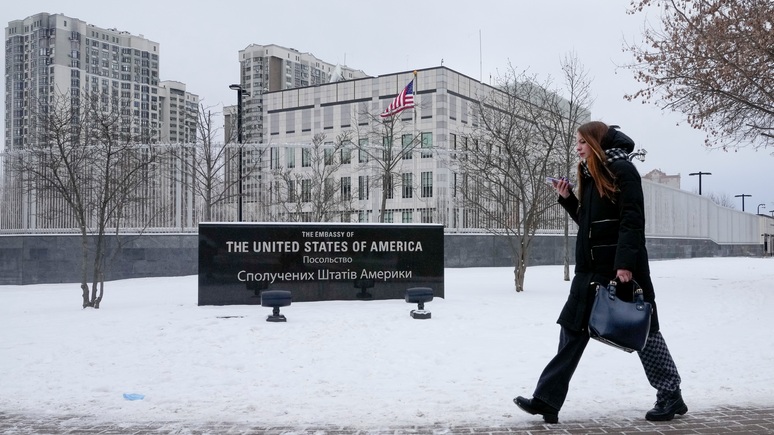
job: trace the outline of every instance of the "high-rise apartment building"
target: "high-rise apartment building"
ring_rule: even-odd
[[[249,95],[243,100],[243,143],[260,142],[264,139],[263,110],[263,93],[317,85],[343,80],[349,80],[367,77],[364,72],[340,65],[323,61],[309,53],[302,53],[295,49],[278,46],[273,44],[267,45],[252,44],[239,52],[240,74],[240,85]],[[229,135],[236,123],[226,117],[226,141],[236,141],[236,134]]]
[[[137,144],[188,144],[196,142],[199,97],[187,91],[184,83],[173,81],[160,82],[160,48],[157,42],[113,28],[102,28],[62,14],[39,13],[23,19],[10,21],[6,27],[5,76],[5,152],[0,163],[3,167],[0,194],[4,200],[21,205],[11,210],[0,210],[0,223],[6,228],[29,229],[67,227],[71,222],[55,218],[62,203],[54,191],[24,187],[9,168],[10,152],[31,147],[43,139],[49,125],[45,118],[46,114],[59,113],[69,117],[73,131],[85,135],[77,140],[104,140],[102,137],[86,137],[88,128],[96,118],[113,123],[112,131],[121,135],[121,140]],[[138,191],[159,210],[150,217],[141,204],[139,209],[125,211],[123,224],[136,227],[173,225],[179,227],[193,224],[195,204],[192,177],[183,154],[162,146],[165,155],[152,169],[153,175],[147,173]],[[133,212],[134,221],[127,217]]]
[[[159,85],[159,93],[160,119],[163,121],[160,126],[159,142],[172,144],[183,143],[188,144],[195,143],[197,138],[198,110],[199,99],[198,95],[187,92],[185,84],[175,81],[162,81]]]
[[[159,140],[160,123],[159,86],[159,44],[146,38],[112,28],[101,28],[78,19],[59,14],[40,13],[23,19],[10,21],[6,27],[5,50],[6,77],[5,97],[5,149],[21,149],[34,142],[40,127],[36,122],[36,114],[43,112],[59,98],[69,98],[76,108],[84,95],[97,96],[104,101],[121,101],[124,131],[143,142],[152,143]]]

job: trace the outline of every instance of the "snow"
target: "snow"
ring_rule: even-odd
[[[559,328],[555,322],[569,290],[560,266],[537,266],[528,268],[524,293],[513,291],[513,268],[445,269],[445,296],[424,305],[433,315],[429,320],[412,319],[408,313],[418,306],[399,300],[298,302],[281,309],[287,323],[266,322],[271,309],[258,306],[197,306],[197,280],[195,276],[121,280],[107,283],[101,309],[81,309],[78,284],[0,286],[0,407],[4,412],[56,416],[88,416],[115,421],[219,421],[272,426],[335,424],[369,428],[414,425],[485,423],[490,426],[519,424],[540,419],[519,411],[511,400],[517,395],[531,396],[538,375],[556,350]],[[683,378],[683,393],[690,410],[706,410],[727,405],[774,405],[774,348],[771,336],[774,301],[774,258],[702,258],[651,262],[662,330]],[[591,341],[576,373],[560,418],[567,421],[614,416],[640,418],[655,402],[655,391],[649,386],[637,356]],[[124,394],[144,395],[141,400],[126,400]]]

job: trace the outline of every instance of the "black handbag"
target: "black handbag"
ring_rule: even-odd
[[[617,281],[613,280],[607,286],[597,283],[591,283],[596,286],[596,293],[592,307],[588,328],[590,337],[594,339],[630,353],[643,350],[646,344],[650,329],[652,307],[650,303],[644,301],[643,289],[632,279],[633,289],[633,302],[623,301],[616,296]]]

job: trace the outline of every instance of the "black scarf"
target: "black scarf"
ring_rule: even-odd
[[[624,150],[620,148],[613,148],[604,150],[607,157],[607,163],[609,164],[615,161],[620,160],[628,160],[628,153]],[[586,160],[580,162],[582,172],[585,177],[591,177],[590,171],[588,170],[588,166]]]

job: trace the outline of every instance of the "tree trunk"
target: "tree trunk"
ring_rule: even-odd
[[[517,263],[515,266],[514,274],[515,276],[515,288],[516,292],[520,292],[524,291],[524,284],[527,266],[527,250],[523,248],[519,250],[519,254],[517,258]]]
[[[93,290],[92,301],[93,299],[93,306],[95,309],[99,309],[100,305],[104,292],[104,273],[100,272],[99,275],[99,282],[97,283],[95,282],[92,290]],[[97,285],[99,285],[99,289],[97,292]]]
[[[387,194],[388,190],[391,186],[389,183],[389,176],[383,176],[382,181],[382,189],[381,208],[379,220],[380,223],[384,223],[385,221],[386,204],[387,200]]]
[[[81,306],[84,308],[90,306],[90,301],[89,303],[90,295],[89,288],[88,284],[84,282],[84,283],[81,284],[82,296],[83,305]]]
[[[92,283],[90,306],[98,310],[99,306],[99,302],[101,301],[101,292],[98,290],[100,285],[104,285],[102,268],[104,261],[104,242],[105,244],[104,233],[100,232],[96,237],[95,248],[95,256],[93,266],[93,285]]]
[[[88,247],[89,239],[84,227],[81,227],[81,254],[82,258],[81,265],[81,279],[82,301],[82,307],[85,308],[91,306],[88,281]]]

